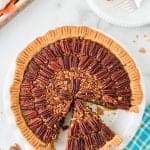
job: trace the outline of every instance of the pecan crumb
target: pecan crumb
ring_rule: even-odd
[[[146,49],[142,47],[142,48],[139,49],[139,52],[144,54],[145,52],[146,54]]]
[[[134,40],[131,42],[135,43],[138,41]]]
[[[98,116],[101,115],[105,114],[104,113],[104,111],[101,107],[97,107],[96,112]]]
[[[21,149],[19,145],[15,143],[14,145],[10,146],[9,150],[21,150]]]
[[[136,35],[136,39],[139,39],[139,35]]]

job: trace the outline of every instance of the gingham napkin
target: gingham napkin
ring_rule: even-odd
[[[126,150],[150,150],[150,105],[146,107],[143,117],[141,124],[138,130],[135,135],[132,139],[128,144],[126,148],[123,149]]]

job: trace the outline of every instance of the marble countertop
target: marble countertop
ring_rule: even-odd
[[[136,28],[124,28],[116,26],[109,24],[102,20],[91,11],[85,0],[52,0],[42,1],[44,0],[35,0],[24,10],[20,14],[12,20],[0,30],[0,53],[1,51],[0,60],[0,66],[1,70],[0,75],[0,104],[4,104],[1,102],[6,100],[2,97],[4,90],[5,75],[6,76],[11,65],[14,61],[17,55],[26,45],[37,37],[43,34],[49,30],[55,28],[56,26],[69,25],[84,25],[99,29],[108,34],[112,36],[120,42],[135,59],[137,63],[137,66],[141,69],[142,75],[145,81],[146,91],[146,97],[147,103],[150,103],[150,91],[149,93],[150,87],[150,25],[142,27]],[[0,105],[0,150],[8,150],[9,145],[17,141],[16,140],[11,133],[11,129],[7,126],[6,119],[2,110],[3,105]],[[138,52],[141,48],[145,50],[145,52]]]

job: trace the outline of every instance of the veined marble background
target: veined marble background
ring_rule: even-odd
[[[4,116],[3,107],[3,103],[5,100],[2,95],[5,90],[4,88],[5,78],[11,65],[14,61],[17,55],[24,47],[38,36],[40,36],[49,30],[54,28],[58,26],[67,25],[84,25],[99,29],[113,37],[123,45],[126,49],[135,59],[137,63],[137,66],[141,69],[142,75],[145,81],[146,91],[146,97],[147,103],[150,103],[150,25],[142,27],[136,28],[126,28],[115,26],[104,21],[94,14],[87,4],[85,0],[34,0],[31,4],[16,17],[12,20],[0,30],[0,150],[8,150],[8,147],[13,143],[17,141],[11,133],[11,130],[7,124],[6,120],[6,116]],[[138,52],[140,48],[145,48],[145,53]]]

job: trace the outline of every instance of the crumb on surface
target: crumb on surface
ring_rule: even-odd
[[[135,43],[138,41],[134,40],[131,42]]]
[[[136,39],[139,39],[139,35],[136,35]]]
[[[10,146],[9,150],[21,150],[20,146],[19,145],[15,143],[16,144],[14,144],[11,146]]]
[[[139,52],[144,54],[145,52],[146,54],[146,49],[143,47],[139,49]]]

